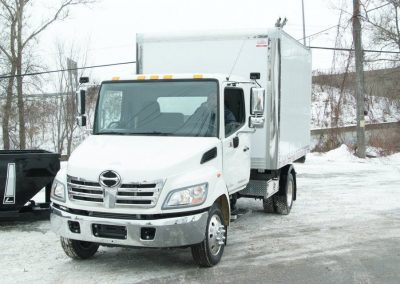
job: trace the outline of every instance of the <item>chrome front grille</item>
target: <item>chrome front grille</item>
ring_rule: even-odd
[[[114,188],[102,187],[99,182],[89,181],[74,177],[68,176],[68,194],[71,201],[98,206],[102,206],[110,208],[115,207],[143,207],[147,208],[154,207],[158,200],[159,194],[163,185],[163,181],[161,180],[150,182],[126,183],[121,184],[118,188]]]

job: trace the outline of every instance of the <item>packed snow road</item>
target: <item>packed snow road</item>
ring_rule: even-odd
[[[239,199],[238,206],[243,213],[229,228],[228,244],[220,264],[210,269],[199,269],[193,263],[189,249],[148,249],[102,248],[94,258],[86,261],[73,261],[65,255],[55,234],[49,231],[50,225],[47,221],[24,224],[0,225],[0,277],[2,283],[11,283],[31,281],[45,283],[95,283],[177,282],[188,283],[230,282],[239,283],[247,282],[278,283],[400,283],[400,154],[385,158],[361,160],[351,157],[344,146],[324,155],[310,154],[305,164],[296,164],[298,175],[298,198],[289,217],[262,213],[261,201]]]

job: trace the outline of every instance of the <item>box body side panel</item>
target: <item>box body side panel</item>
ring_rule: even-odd
[[[309,151],[310,139],[310,118],[311,96],[311,56],[310,51],[301,46],[291,38],[282,32],[281,41],[281,62],[280,107],[279,130],[279,149],[277,167],[280,168],[303,156]]]
[[[250,72],[261,72],[261,82],[265,82],[267,77],[266,70],[266,62],[267,46],[256,44],[267,40],[249,37],[245,38],[211,39],[197,40],[185,40],[181,39],[178,41],[160,41],[140,42],[140,48],[141,52],[140,57],[141,67],[139,72],[147,74],[194,73],[218,73],[239,76],[249,79]]]

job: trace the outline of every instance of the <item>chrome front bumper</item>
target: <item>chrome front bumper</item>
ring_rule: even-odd
[[[185,246],[199,243],[204,240],[208,216],[208,212],[205,212],[187,216],[152,220],[131,220],[119,219],[101,218],[77,215],[55,208],[52,205],[50,218],[52,231],[61,236],[66,238],[111,245],[120,245],[138,247],[174,247]],[[107,238],[95,236],[93,230],[93,225],[100,225],[123,226],[126,228],[126,239]],[[155,237],[151,240],[141,239],[141,234],[142,228],[155,228]],[[80,233],[73,233],[67,221],[74,221],[79,223],[80,229]]]

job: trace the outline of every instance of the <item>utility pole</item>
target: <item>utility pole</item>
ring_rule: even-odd
[[[67,58],[67,63],[68,75],[70,87],[71,88],[73,93],[75,92],[78,86],[78,81],[77,62],[69,58]]]
[[[306,41],[305,26],[305,21],[304,6],[304,0],[302,0],[302,10],[303,26],[303,45],[306,46]]]
[[[359,0],[353,0],[353,39],[355,47],[355,54],[356,76],[356,88],[357,110],[357,149],[356,153],[358,157],[362,158],[366,158],[365,128],[364,109],[364,83],[363,60],[363,54],[361,34],[361,26],[359,18],[360,16],[360,4]]]

